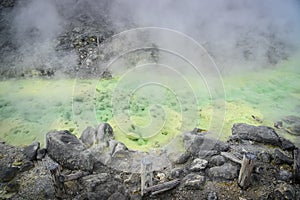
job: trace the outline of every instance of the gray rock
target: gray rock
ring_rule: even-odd
[[[226,143],[210,137],[199,135],[194,135],[191,133],[184,133],[184,144],[186,149],[191,152],[192,155],[203,158],[214,155],[221,151],[226,151],[229,149],[229,145]]]
[[[217,200],[218,199],[217,194],[216,192],[209,192],[207,198],[207,200]]]
[[[86,192],[92,192],[97,185],[103,184],[107,182],[109,178],[109,174],[105,173],[101,173],[99,174],[95,174],[86,176],[81,179],[81,183],[85,189]]]
[[[280,171],[277,178],[280,180],[288,182],[289,181],[292,179],[293,175],[292,173],[286,170],[280,170]]]
[[[115,157],[121,154],[121,155],[123,154],[127,154],[128,152],[127,153],[128,148],[122,143],[114,140],[110,140],[112,141],[109,141],[109,149],[111,157]]]
[[[185,152],[181,154],[180,155],[174,162],[176,164],[182,164],[186,163],[191,156],[190,152]]]
[[[274,152],[274,160],[276,164],[287,164],[292,165],[294,162],[294,160],[282,152],[278,149],[275,149]]]
[[[182,176],[184,172],[185,171],[181,168],[175,168],[171,170],[171,177],[174,178],[178,178]]]
[[[288,200],[294,200],[296,198],[296,194],[295,189],[291,185],[284,183],[280,184],[274,191],[274,194],[275,200],[283,200],[281,199]]]
[[[196,171],[194,172],[199,171],[205,169],[208,163],[208,161],[203,159],[197,158],[196,159],[195,158],[191,164],[190,169],[192,171]]]
[[[40,147],[40,143],[38,142],[33,142],[32,144],[24,148],[23,152],[28,159],[32,161],[35,160],[36,160],[37,152],[37,151]]]
[[[117,192],[113,194],[107,199],[110,200],[126,200],[127,198],[122,194],[118,192]]]
[[[238,167],[229,163],[225,163],[225,164],[221,166],[217,166],[213,167],[208,170],[208,175],[211,179],[216,180],[231,180],[235,179],[238,175]]]
[[[240,139],[246,140],[250,140],[266,144],[269,144],[277,146],[281,146],[280,138],[273,128],[265,126],[255,126],[242,123],[236,123],[238,124],[234,124],[232,128],[232,135],[236,136]]]
[[[212,157],[211,158],[209,162],[209,165],[212,166],[220,166],[224,164],[225,162],[225,158],[223,156],[219,155],[216,155]]]
[[[257,157],[261,162],[270,163],[272,159],[272,155],[270,153],[266,152],[260,152]]]
[[[205,176],[204,176],[197,174],[191,173],[193,174],[188,174],[188,175],[184,177],[181,183],[183,188],[192,189],[203,189],[205,181],[206,181]]]
[[[80,137],[80,140],[88,147],[90,147],[96,144],[100,144],[100,146],[106,147],[109,141],[114,139],[114,136],[112,127],[107,123],[101,123],[103,124],[99,124],[96,129],[95,129],[91,127],[87,127],[82,133]]]
[[[5,186],[5,191],[8,193],[13,193],[18,192],[19,188],[20,188],[20,184],[16,181],[13,181],[9,183]]]
[[[96,131],[95,129],[91,127],[87,127],[82,133],[79,139],[88,147],[92,146],[95,143],[96,139]]]
[[[37,157],[36,155],[37,160],[41,160],[45,157],[47,150],[44,148],[40,149],[38,149],[37,152]]]
[[[34,167],[34,163],[31,161],[26,161],[21,165],[20,172],[28,171]]]
[[[15,167],[5,167],[1,169],[0,172],[0,182],[8,182],[12,180],[17,174],[19,172],[19,168]]]
[[[103,142],[108,141],[114,139],[114,135],[112,127],[107,123],[102,123],[104,124],[99,124],[97,128],[96,129],[96,141],[99,142]]]
[[[283,150],[288,150],[290,151],[295,149],[295,145],[289,140],[282,137],[280,137],[281,147]]]
[[[64,167],[72,170],[79,169],[89,171],[93,169],[93,159],[90,153],[86,151],[86,147],[76,136],[72,134],[68,131],[53,131],[46,134],[46,148],[49,156]]]

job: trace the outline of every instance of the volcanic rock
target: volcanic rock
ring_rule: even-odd
[[[207,200],[217,200],[218,199],[217,194],[216,192],[210,192],[209,194],[208,192]]]
[[[97,128],[96,129],[96,138],[97,142],[104,142],[114,139],[114,135],[112,127],[107,123],[102,123],[104,124],[99,124]]]
[[[9,193],[13,193],[18,191],[20,187],[20,184],[18,182],[14,181],[13,181],[9,183],[8,183],[5,188],[6,192]]]
[[[23,152],[28,159],[32,161],[35,160],[36,160],[37,152],[37,151],[40,147],[40,143],[38,142],[33,142],[32,144],[24,148]]]
[[[172,163],[177,164],[182,164],[186,163],[191,156],[190,152],[186,151],[182,152],[169,152],[168,154],[168,158]]]
[[[291,180],[293,175],[292,174],[292,173],[286,170],[280,170],[280,171],[277,177],[279,180],[286,181],[287,182]]]
[[[182,183],[182,187],[189,189],[202,189],[204,187],[205,179],[206,181],[205,176],[204,176],[197,174],[191,173],[193,174],[189,174],[183,178]]]
[[[211,158],[209,162],[209,165],[212,166],[220,166],[224,164],[226,160],[225,159],[224,157],[220,155],[218,155],[211,157]]]
[[[287,164],[292,165],[294,163],[293,159],[289,157],[281,151],[279,149],[275,149],[274,152],[274,162],[277,164]]]
[[[1,169],[0,172],[0,182],[8,182],[12,180],[17,174],[19,172],[19,168],[15,167],[5,167]]]
[[[114,139],[114,136],[112,127],[107,123],[101,123],[103,124],[99,124],[96,129],[95,129],[91,127],[87,127],[82,133],[80,137],[80,140],[88,147],[90,147],[96,144],[100,144],[101,145],[97,147],[103,146],[101,147],[107,147],[109,141]]]
[[[117,192],[113,194],[107,199],[110,200],[127,200],[127,198],[122,194],[118,192]]]
[[[238,124],[234,124],[232,128],[232,134],[233,136],[237,136],[239,139],[246,140],[250,140],[266,144],[269,144],[277,146],[281,146],[280,138],[273,128],[265,126],[255,126],[247,124],[241,123],[236,123]]]
[[[260,152],[257,157],[259,161],[267,163],[270,163],[272,159],[272,155],[270,153],[266,152]]]
[[[216,180],[232,180],[238,176],[238,167],[229,163],[225,163],[225,164],[221,166],[217,166],[213,167],[208,170],[208,175],[211,179]]]
[[[199,171],[205,169],[208,163],[208,161],[203,159],[197,158],[191,163],[190,170],[192,171],[196,171],[194,172]]]
[[[31,161],[26,161],[21,165],[20,172],[22,172],[27,171],[33,168],[34,167],[34,163]]]
[[[184,144],[186,149],[191,152],[191,154],[195,156],[200,158],[204,158],[218,154],[221,151],[228,151],[229,147],[230,146],[226,143],[213,138],[208,137],[200,135],[195,135],[189,132],[184,134]]]
[[[179,178],[182,174],[183,176],[184,170],[181,168],[175,168],[173,169],[172,169],[170,173],[171,173],[171,177],[174,178]]]
[[[53,131],[46,134],[46,145],[47,151],[50,157],[63,166],[69,169],[79,169],[88,171],[93,169],[93,160],[91,154],[87,151],[85,151],[86,147],[76,136],[72,134],[68,131]]]
[[[289,200],[294,200],[296,196],[296,194],[295,190],[291,185],[284,183],[280,184],[274,191],[274,194],[275,200],[282,200],[280,199]]]
[[[37,152],[37,157],[36,155],[37,160],[41,160],[45,157],[47,150],[44,148],[40,149],[38,149]]]
[[[82,133],[79,139],[88,147],[92,146],[95,142],[96,138],[96,131],[95,129],[91,127],[87,127]]]
[[[281,147],[283,150],[289,150],[290,151],[295,149],[295,145],[290,141],[289,140],[282,137],[280,137]]]

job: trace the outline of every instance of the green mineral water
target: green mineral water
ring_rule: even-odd
[[[273,126],[274,121],[278,120],[283,116],[300,114],[300,56],[296,55],[271,67],[240,73],[222,75],[223,91],[221,95],[216,94],[212,97],[205,84],[199,84],[193,76],[185,75],[185,79],[196,91],[189,92],[182,83],[173,87],[163,87],[168,81],[172,82],[176,77],[157,72],[155,79],[167,81],[162,85],[156,84],[145,85],[143,88],[131,87],[130,82],[120,87],[120,84],[125,78],[117,75],[107,79],[66,79],[61,78],[43,79],[39,78],[17,79],[8,79],[0,81],[0,139],[14,145],[27,145],[35,141],[40,141],[43,145],[45,141],[45,134],[51,130],[68,130],[78,136],[87,126],[95,126],[100,123],[107,122],[111,124],[114,129],[116,139],[122,142],[131,149],[136,149],[144,151],[163,147],[179,136],[185,131],[191,131],[196,127],[209,131],[210,136],[225,140],[231,135],[231,128],[234,123],[247,123],[255,125],[262,125]],[[299,145],[299,137],[286,133],[281,133],[287,138]],[[252,116],[259,118],[264,122],[255,121]],[[154,78],[144,73],[144,78],[149,77]],[[180,90],[175,92],[176,87]],[[180,139],[176,142],[180,143]]]

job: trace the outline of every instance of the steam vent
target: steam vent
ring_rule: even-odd
[[[21,200],[176,200],[300,200],[300,0],[226,0],[190,0],[186,1],[166,0],[153,1],[135,0],[1,0],[0,5],[0,199]]]

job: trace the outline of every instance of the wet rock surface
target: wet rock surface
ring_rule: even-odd
[[[113,131],[109,124],[104,123],[94,128],[90,127],[84,131],[79,139],[67,131],[52,131],[47,134],[47,151],[43,151],[43,156],[36,160],[30,161],[29,157],[24,154],[24,149],[0,143],[1,156],[0,193],[1,198],[20,199],[144,199],[280,199],[296,199],[300,197],[300,185],[293,182],[293,151],[276,146],[271,146],[268,139],[266,146],[262,143],[251,143],[252,139],[248,140],[244,139],[240,140],[231,139],[226,142],[222,142],[202,135],[184,134],[183,139],[186,145],[186,151],[176,155],[165,153],[153,154],[129,150],[123,143],[114,140]],[[147,193],[142,197],[140,192],[141,182],[141,161],[146,155],[152,161],[153,169],[153,185],[166,184],[170,181],[178,179],[180,184],[171,189],[164,192],[152,193]],[[250,181],[250,185],[247,190],[243,190],[238,186],[237,180],[244,152],[253,152],[257,157]],[[53,178],[52,168],[58,166],[62,167],[59,172],[65,188],[58,193],[57,186]],[[169,165],[161,164],[170,158]],[[205,154],[205,160],[201,151],[214,153]],[[263,128],[268,132],[270,130]]]

